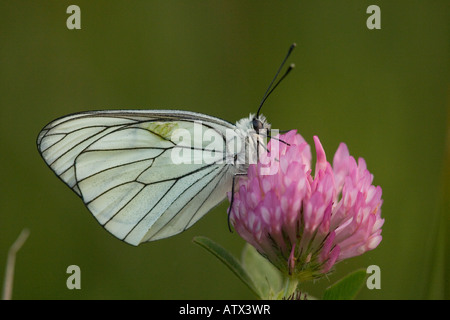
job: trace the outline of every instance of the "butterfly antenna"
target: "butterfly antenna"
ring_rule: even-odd
[[[295,66],[294,64],[291,64],[288,68],[284,74],[280,79],[274,86],[274,84],[283,67],[286,62],[286,61],[296,46],[296,43],[293,43],[290,47],[287,54],[286,55],[276,73],[274,77],[266,91],[260,104],[257,112],[256,117],[258,119],[261,109],[264,103],[270,95],[279,84],[290,72]]]

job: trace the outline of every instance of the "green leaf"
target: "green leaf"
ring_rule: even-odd
[[[326,289],[323,298],[325,300],[350,300],[354,299],[362,287],[366,280],[367,274],[365,269],[359,269],[351,273],[335,283]]]
[[[229,268],[240,280],[244,282],[248,287],[258,298],[262,298],[259,291],[256,287],[252,279],[237,259],[225,249],[221,246],[208,238],[202,236],[194,237],[193,242],[197,244],[205,249],[211,253]]]
[[[247,273],[250,277],[259,293],[260,299],[274,299],[278,298],[277,293],[283,289],[283,277],[279,270],[270,263],[267,259],[260,255],[254,247],[247,243],[242,252],[242,265]]]

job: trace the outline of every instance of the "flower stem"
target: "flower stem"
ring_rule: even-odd
[[[298,280],[292,277],[286,277],[284,293],[284,297],[287,298],[293,295],[295,292],[297,288],[298,282]]]

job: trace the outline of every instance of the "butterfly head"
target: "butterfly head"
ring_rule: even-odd
[[[270,124],[267,123],[266,118],[262,115],[260,115],[260,116],[252,118],[252,124],[253,128],[258,135],[262,130],[264,132],[270,129]]]
[[[235,154],[236,159],[235,164],[238,169],[238,172],[243,173],[247,172],[248,165],[257,163],[260,154],[266,150],[267,139],[269,135],[269,131],[271,127],[264,116],[262,115],[255,116],[254,114],[250,114],[249,116],[240,120],[236,123],[236,132],[241,140],[241,145],[245,147]]]
[[[267,121],[265,116],[261,114],[257,116],[253,114],[250,114],[249,117],[239,120],[236,124],[237,128],[241,130],[247,131],[251,130],[255,131],[256,134],[267,134],[267,131],[270,130],[271,126],[270,125]]]

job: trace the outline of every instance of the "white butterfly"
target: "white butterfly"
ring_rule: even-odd
[[[40,133],[37,140],[38,149],[47,164],[74,192],[78,194],[91,212],[102,226],[116,237],[134,245],[147,241],[168,237],[183,231],[191,226],[206,213],[222,201],[231,189],[234,175],[247,172],[246,162],[240,164],[238,159],[245,158],[245,150],[234,153],[229,140],[227,145],[226,137],[230,135],[230,130],[254,149],[261,137],[253,129],[253,119],[264,129],[270,128],[262,115],[257,119],[252,115],[239,121],[234,125],[223,120],[198,113],[172,110],[155,110],[151,111],[135,110],[97,111],[74,114],[56,120],[47,125]],[[200,151],[201,161],[191,153],[195,160],[190,163],[173,164],[173,156],[182,150]],[[191,133],[191,147],[180,146],[180,141],[174,141],[172,136],[179,127]],[[212,140],[203,140],[204,134],[194,134],[194,126],[202,126],[203,132],[216,134]],[[210,149],[211,142],[223,144],[222,153],[220,148]]]
[[[251,115],[238,121],[236,125],[217,118],[194,112],[171,110],[109,110],[77,113],[54,120],[42,129],[37,139],[37,147],[44,160],[57,176],[79,196],[100,224],[114,236],[132,245],[168,237],[186,230],[214,207],[224,200],[227,194],[232,188],[234,177],[245,174],[250,162],[255,161],[254,155],[264,150],[266,132],[271,128],[262,114]],[[294,46],[289,51],[264,97],[260,106],[283,78],[272,88],[274,81]],[[174,157],[184,153],[176,162]],[[293,68],[292,64],[285,75]],[[180,137],[179,132],[185,133]]]

